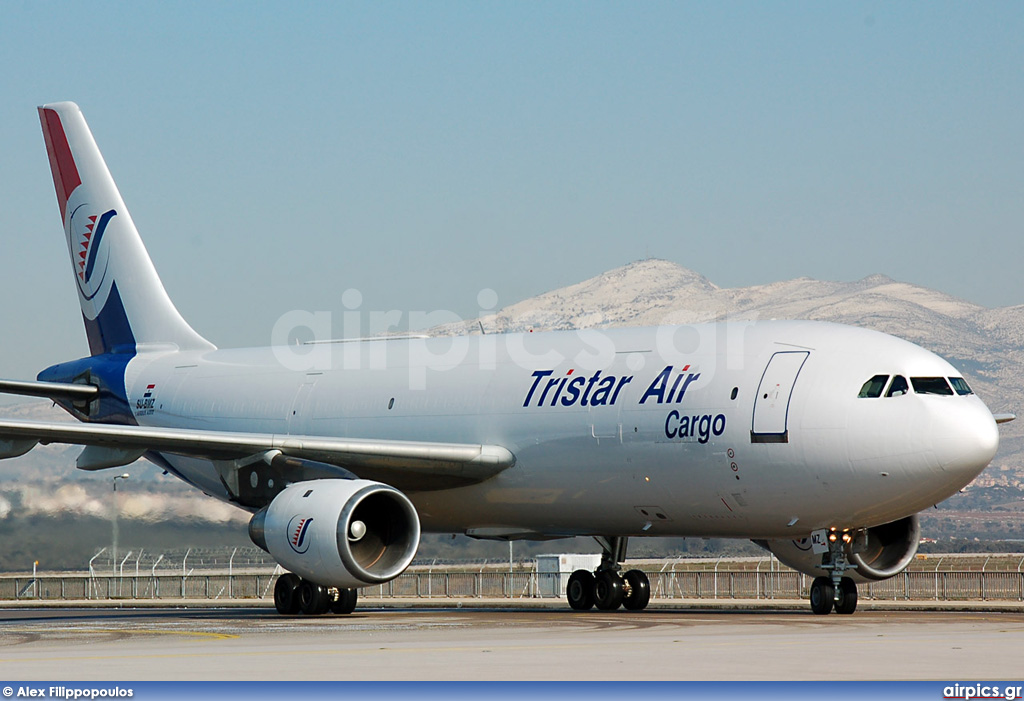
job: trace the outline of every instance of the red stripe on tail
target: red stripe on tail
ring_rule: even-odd
[[[69,195],[82,183],[69,146],[59,115],[53,110],[40,108],[39,113],[48,154],[57,197],[62,219],[66,216],[66,206]]]

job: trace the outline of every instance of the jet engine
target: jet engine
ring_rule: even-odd
[[[354,588],[386,582],[400,575],[412,561],[419,545],[420,525],[414,506],[404,494],[385,484],[364,480],[322,479],[294,483],[285,488],[265,507],[253,516],[249,525],[249,535],[255,544],[271,554],[281,566],[310,581],[329,587]]]
[[[901,572],[913,561],[918,548],[920,529],[918,517],[914,515],[894,522],[851,532],[848,541],[844,546],[848,561],[857,567],[844,573],[858,583],[887,579]],[[771,552],[784,564],[802,573],[815,577],[826,574],[821,567],[823,554],[813,554],[810,537],[798,540],[785,540],[753,541]]]

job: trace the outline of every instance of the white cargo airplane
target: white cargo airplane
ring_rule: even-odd
[[[298,356],[292,347],[219,350],[185,323],[167,295],[79,108],[60,102],[39,109],[91,355],[42,370],[36,381],[3,381],[0,391],[51,398],[81,422],[76,424],[0,420],[0,457],[17,457],[42,442],[83,445],[77,466],[88,471],[121,466],[144,457],[206,493],[251,511],[250,536],[288,571],[274,588],[280,613],[351,612],[358,589],[400,576],[414,558],[422,530],[504,540],[593,536],[604,552],[596,572],[577,570],[568,581],[567,599],[573,609],[644,609],[650,597],[650,582],[640,570],[620,572],[629,536],[707,536],[751,538],[814,579],[809,596],[814,613],[853,613],[857,602],[856,583],[889,578],[906,568],[918,548],[917,512],[954,494],[974,479],[993,458],[999,441],[995,418],[949,362],[913,344],[872,330],[808,321],[774,321],[441,338],[382,338],[315,344]]]

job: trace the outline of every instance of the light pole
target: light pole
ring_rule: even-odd
[[[113,501],[112,534],[112,565],[114,577],[117,573],[117,556],[118,534],[118,515],[117,486],[117,480],[122,479],[127,479],[131,476],[127,473],[115,476],[112,480],[113,490]]]

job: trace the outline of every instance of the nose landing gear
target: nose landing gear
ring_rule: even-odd
[[[843,576],[846,570],[856,569],[856,565],[850,563],[845,550],[853,541],[853,535],[848,532],[840,533],[834,530],[829,533],[827,538],[829,549],[823,556],[821,568],[829,572],[829,576],[819,576],[813,580],[809,596],[812,612],[817,615],[827,615],[834,609],[837,614],[853,614],[857,606],[858,596],[856,583],[849,577]]]
[[[835,593],[835,589],[830,577],[820,576],[813,580],[811,587],[809,596],[812,612],[817,615],[828,615],[832,610],[834,605]]]
[[[858,598],[856,583],[850,577],[843,577],[840,582],[840,586],[836,589],[834,611],[839,614],[852,614],[856,610]]]
[[[570,577],[566,589],[566,595],[570,607],[575,610],[588,610],[595,606],[600,610],[607,611],[616,610],[621,607],[634,611],[642,610],[648,605],[650,598],[650,584],[647,575],[639,570],[630,570],[620,575],[620,563],[625,560],[627,537],[594,537],[602,548],[602,562],[594,573],[582,569],[574,571]]]

